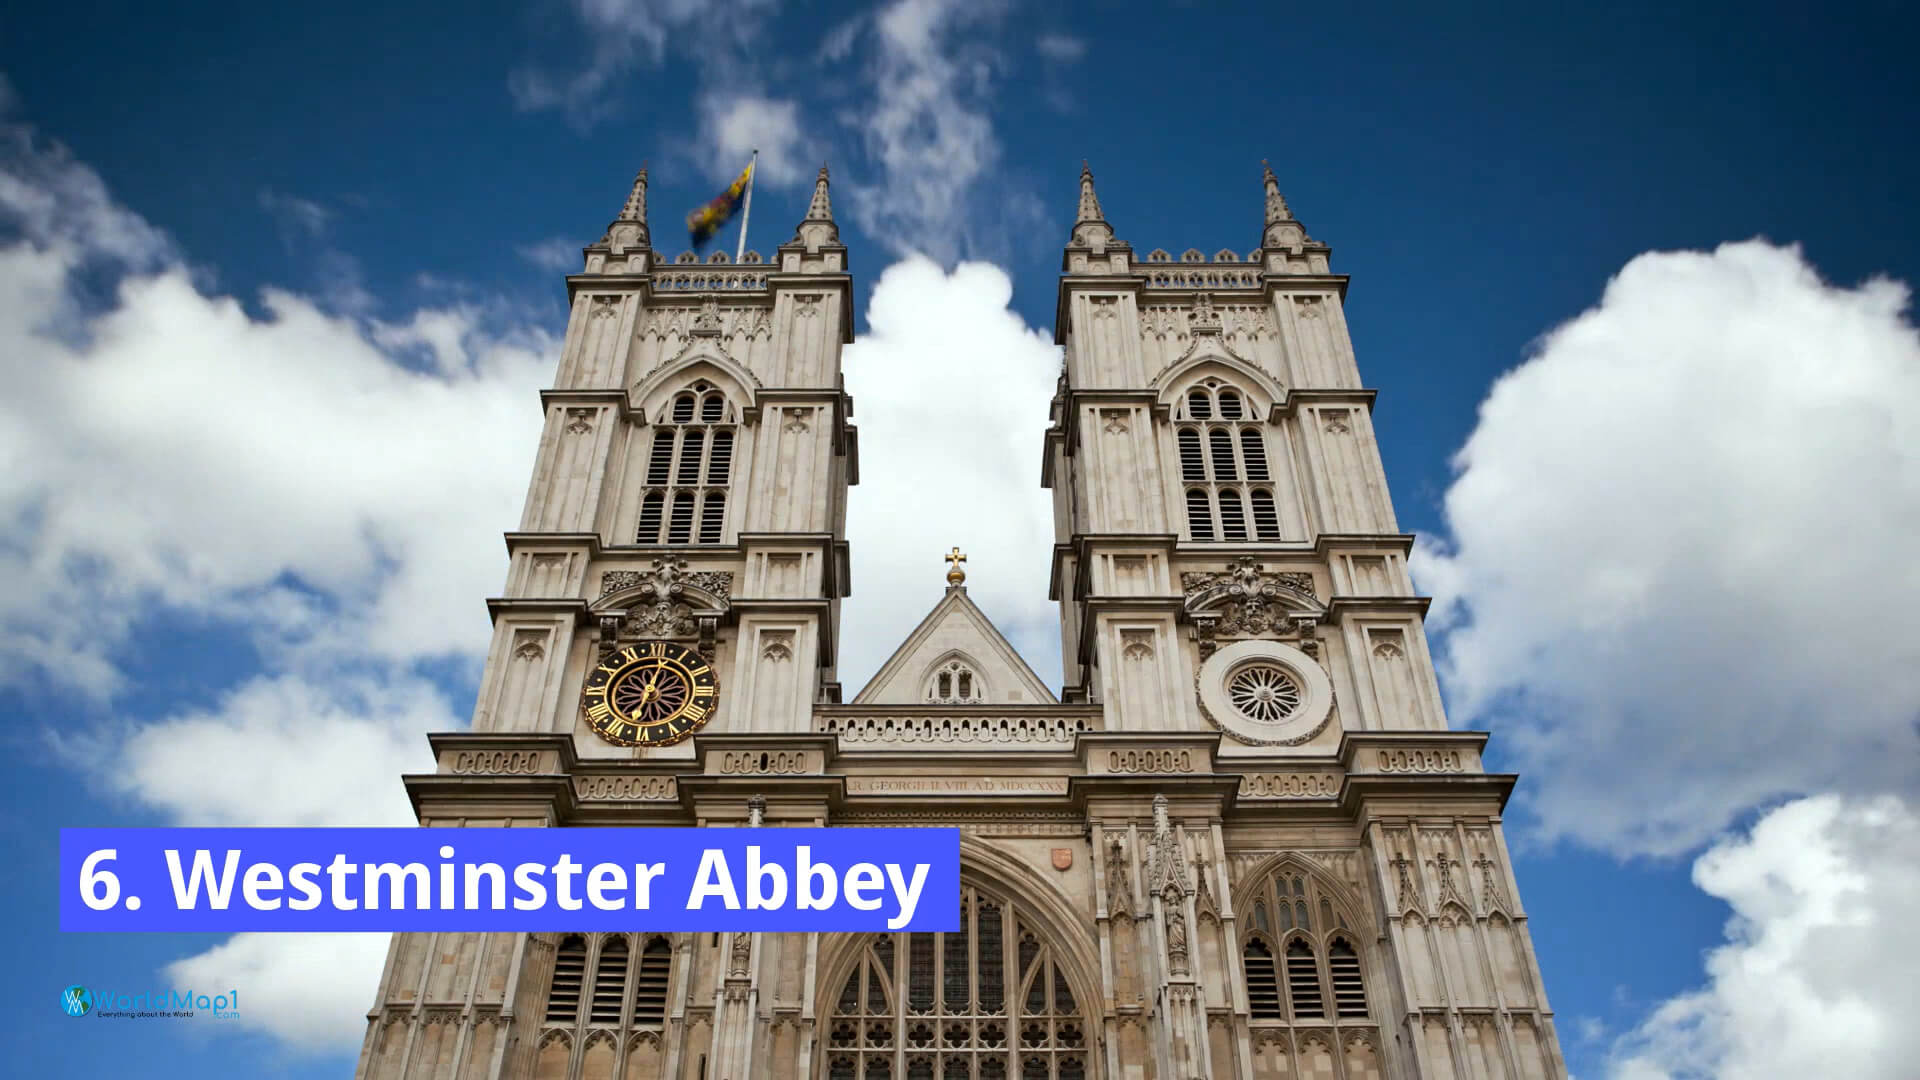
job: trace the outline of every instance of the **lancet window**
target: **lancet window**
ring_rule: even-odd
[[[926,696],[927,702],[937,704],[976,704],[985,701],[986,691],[984,682],[969,664],[957,659],[952,659],[938,665],[928,678]]]
[[[1248,913],[1241,948],[1251,1018],[1257,1023],[1330,1024],[1371,1024],[1358,934],[1349,918],[1332,897],[1324,894],[1312,876],[1300,869],[1283,869],[1271,875],[1246,907]]]
[[[653,427],[647,454],[636,542],[643,544],[717,544],[722,542],[737,431],[738,413],[723,392],[702,380],[673,398]]]
[[[1239,389],[1219,379],[1206,379],[1190,388],[1176,406],[1175,436],[1191,540],[1202,542],[1278,541],[1280,531],[1263,420],[1255,415],[1248,399]]]
[[[960,932],[873,935],[836,993],[825,1048],[827,1080],[1084,1080],[1090,1073],[1089,1037],[1082,1005],[1071,988],[1056,951],[1011,904],[970,886],[963,891]]]

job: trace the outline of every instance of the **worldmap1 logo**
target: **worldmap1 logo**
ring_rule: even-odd
[[[86,987],[78,984],[67,987],[62,993],[62,1006],[67,1016],[80,1017],[85,1015],[92,1009],[93,1001],[91,991]]]

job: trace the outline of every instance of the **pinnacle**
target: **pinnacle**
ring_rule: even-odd
[[[646,222],[646,193],[648,178],[647,166],[644,161],[635,178],[632,190],[618,220]]]
[[[1265,191],[1265,224],[1270,225],[1291,219],[1292,215],[1279,189],[1276,177],[1267,161],[1263,159],[1263,180]]]
[[[1080,193],[1076,224],[1105,221],[1094,187],[1094,179],[1089,165],[1083,158],[1083,166],[1080,178]]]
[[[833,221],[829,193],[829,169],[824,163],[818,174],[812,199],[807,215],[807,220]]]

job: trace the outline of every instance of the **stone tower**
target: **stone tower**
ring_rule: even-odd
[[[357,1071],[367,1080],[900,1080],[1189,1080],[1218,1077],[1330,1080],[1554,1080],[1565,1072],[1499,824],[1514,778],[1482,770],[1483,733],[1448,731],[1406,562],[1412,538],[1397,531],[1342,310],[1345,285],[1266,175],[1263,242],[1255,251],[1135,255],[1105,219],[1087,169],[1063,263],[1056,326],[1066,359],[1046,440],[1041,482],[1055,493],[1054,597],[1061,602],[1066,685],[1056,696],[969,597],[957,548],[929,614],[850,703],[833,677],[839,600],[850,592],[843,510],[858,456],[838,350],[851,339],[852,289],[822,170],[805,218],[772,262],[657,258],[648,241],[644,170],[621,214],[569,282],[572,315],[521,529],[509,535],[510,569],[470,733],[435,736],[438,772],[406,779],[422,823],[434,825],[956,826],[962,831],[962,930],[920,934],[396,934]]]

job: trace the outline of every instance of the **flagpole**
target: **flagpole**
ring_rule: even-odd
[[[742,261],[745,251],[745,237],[750,216],[753,189],[757,176],[757,149],[754,149],[750,160],[748,180],[742,211],[742,222],[736,252],[735,264]]]

